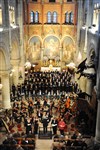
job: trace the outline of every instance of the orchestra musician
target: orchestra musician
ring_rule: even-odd
[[[54,117],[51,122],[52,128],[53,130],[53,134],[56,135],[57,134],[57,130],[58,122],[56,118],[57,117]]]

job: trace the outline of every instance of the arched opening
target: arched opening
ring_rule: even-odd
[[[69,62],[74,62],[74,58],[75,50],[74,42],[73,41],[70,37],[66,36],[63,41],[62,43],[63,51],[63,60],[65,63],[65,65],[71,63]]]

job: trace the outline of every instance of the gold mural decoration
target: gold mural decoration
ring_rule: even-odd
[[[28,59],[32,62],[36,62],[36,61],[41,59],[41,44],[39,39],[37,38],[39,37],[34,36],[36,37],[34,37],[30,40],[29,44],[28,53],[27,51],[28,55]]]
[[[45,35],[50,34],[54,34],[59,35],[60,31],[60,27],[58,25],[52,26],[53,25],[49,26],[44,26],[44,31]]]
[[[71,38],[70,37],[66,37],[63,43],[63,60],[66,64],[72,61],[74,61],[74,59],[75,47],[73,42]]]
[[[29,34],[30,38],[32,35],[41,35],[42,27],[40,26],[31,26],[29,32],[30,30]]]
[[[53,59],[57,56],[60,56],[59,49],[59,42],[57,38],[53,36],[50,36],[46,38],[44,44],[44,56],[47,56],[48,58]]]
[[[67,45],[64,50],[63,55],[64,60],[63,58],[64,61],[69,63],[69,62],[74,60],[74,54],[73,45]]]

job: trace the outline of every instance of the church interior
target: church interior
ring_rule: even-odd
[[[0,150],[100,150],[100,1],[98,0],[0,0]]]

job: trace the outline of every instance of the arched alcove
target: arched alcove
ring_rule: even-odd
[[[40,54],[41,50],[41,42],[38,36],[35,36],[31,38],[29,42],[28,50],[27,51],[27,55],[28,59],[32,62],[36,62],[36,61],[41,59],[41,52]]]
[[[62,42],[63,54],[63,61],[67,64],[74,61],[75,47],[74,43],[72,39],[70,37],[66,36],[63,40]]]
[[[46,56],[50,59],[55,59],[58,55],[60,58],[60,53],[59,49],[60,43],[57,37],[51,35],[49,36],[44,39],[44,44],[43,42],[44,48],[43,56]]]

